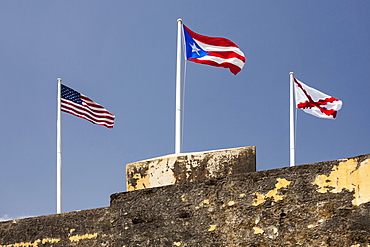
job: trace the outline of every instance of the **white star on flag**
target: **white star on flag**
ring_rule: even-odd
[[[198,51],[201,50],[197,48],[194,42],[193,45],[191,43],[190,45],[192,49],[192,53],[196,52],[198,55],[199,56],[200,55]]]

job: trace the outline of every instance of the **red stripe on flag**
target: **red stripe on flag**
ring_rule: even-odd
[[[81,105],[68,100],[62,98],[61,101],[61,110],[76,116],[87,120],[95,124],[102,125],[103,125],[109,128],[113,128],[115,116],[109,112],[103,107],[102,107],[89,99],[85,95],[83,98],[81,93],[81,98],[84,105]],[[86,104],[85,99],[89,100],[92,102],[86,102],[89,104]],[[94,108],[98,108],[99,109],[94,109]]]
[[[189,61],[192,61],[197,63],[209,65],[217,67],[228,68],[232,73],[236,75],[237,73],[241,71],[241,68],[235,65],[230,63],[224,62],[220,64],[216,62],[209,60],[190,59],[189,59]]]
[[[238,54],[232,51],[222,51],[218,52],[212,51],[207,51],[210,55],[208,56],[212,56],[219,57],[225,59],[236,58],[244,62],[244,63],[246,62],[246,58],[245,57]]]
[[[230,46],[234,47],[238,47],[235,43],[225,38],[219,37],[210,37],[198,34],[194,32],[184,25],[183,25],[186,29],[192,38],[193,38],[203,43],[211,45],[218,46],[230,47]]]
[[[62,99],[62,106],[70,110],[74,110],[79,113],[82,114],[84,114],[88,116],[93,119],[106,119],[114,121],[115,116],[106,111],[92,111],[89,107],[81,105],[68,101],[63,101]]]

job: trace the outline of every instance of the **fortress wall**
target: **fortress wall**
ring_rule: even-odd
[[[0,246],[149,246],[329,246],[348,246],[353,247],[370,246],[370,155],[364,155],[347,159],[271,170],[232,175],[225,177],[119,193],[111,195],[111,207],[4,222],[0,222]]]
[[[130,191],[167,185],[185,183],[197,181],[203,181],[207,179],[221,178],[233,174],[238,174],[256,171],[256,147],[253,146],[249,147],[243,147],[200,152],[173,154],[137,162],[131,163],[126,165],[126,174],[127,190]]]
[[[139,246],[299,246],[370,246],[370,179],[370,155],[344,160],[327,162],[231,176],[225,178],[149,189],[111,195],[111,209],[117,213],[112,217],[122,224],[115,228],[118,243],[128,243]]]
[[[110,246],[112,240],[110,218],[110,209],[108,208],[102,208],[50,215],[45,216],[0,222],[0,247],[6,247],[56,246]]]

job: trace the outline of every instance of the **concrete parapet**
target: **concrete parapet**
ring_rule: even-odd
[[[256,148],[253,146],[249,147],[244,147],[200,152],[173,154],[137,162],[131,163],[126,165],[127,190],[130,191],[141,189],[156,187],[187,182],[202,181],[208,179],[221,178],[233,174],[238,174],[256,171]]]

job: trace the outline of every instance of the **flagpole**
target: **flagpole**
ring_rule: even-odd
[[[182,124],[181,119],[181,86],[182,88],[181,81],[181,58],[182,60],[181,53],[182,31],[182,19],[178,19],[177,22],[178,26],[177,35],[177,55],[176,76],[176,111],[175,116],[176,114],[175,129],[175,153],[181,153],[181,146],[182,142],[181,137],[182,139],[181,132],[182,127],[181,124]]]
[[[294,105],[295,107],[294,100],[294,73],[292,72],[289,73],[290,77],[290,167],[295,166],[295,142],[294,123]]]
[[[58,83],[57,108],[57,212],[58,214],[62,212],[62,151],[61,130],[61,82],[62,80],[63,79],[59,78],[57,79]]]

